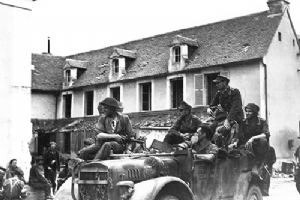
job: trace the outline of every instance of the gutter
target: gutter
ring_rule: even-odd
[[[267,65],[265,63],[265,59],[263,59],[262,62],[263,67],[264,71],[264,91],[265,107],[265,119],[267,122],[268,124],[268,82]]]

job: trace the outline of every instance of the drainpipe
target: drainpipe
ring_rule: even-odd
[[[263,64],[262,62],[263,66],[264,72],[264,90],[265,106],[265,116],[267,123],[268,121],[268,94],[267,96],[268,92],[267,75],[267,66],[263,60]]]
[[[58,100],[59,92],[56,92],[55,95],[55,121],[57,119],[58,109]]]

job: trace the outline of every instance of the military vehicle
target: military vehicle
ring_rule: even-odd
[[[254,169],[255,164],[252,159],[245,154],[241,153],[233,156],[227,153],[219,152],[218,157],[212,160],[210,154],[196,154],[190,149],[166,153],[147,153],[125,154],[112,154],[110,160],[100,161],[96,161],[81,163],[77,169],[73,174],[72,189],[72,196],[74,200],[177,200],[228,200],[232,199],[237,200],[262,200],[262,190],[263,181]],[[78,184],[78,189],[75,193],[74,184]]]

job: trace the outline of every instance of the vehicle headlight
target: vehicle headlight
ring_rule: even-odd
[[[119,194],[120,200],[128,200],[132,195],[134,191],[134,182],[130,181],[121,181],[117,183],[118,190]]]

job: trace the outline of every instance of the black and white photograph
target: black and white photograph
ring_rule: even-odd
[[[0,0],[0,107],[0,200],[284,200],[299,200],[300,194],[300,0],[292,0],[130,0]]]

